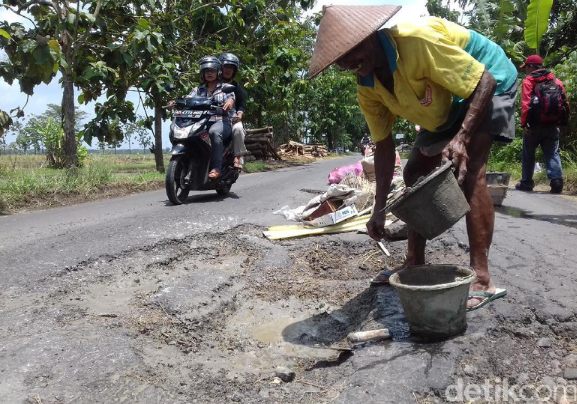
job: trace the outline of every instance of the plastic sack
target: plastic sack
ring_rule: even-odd
[[[288,205],[285,205],[278,210],[273,212],[274,213],[272,214],[286,216],[284,217],[288,220],[297,221],[301,221],[301,216],[304,210],[304,206],[299,207],[295,209],[290,209]]]
[[[334,169],[329,173],[328,178],[328,182],[331,184],[336,184],[340,183],[342,179],[346,176],[346,174],[350,172],[354,172],[358,176],[363,177],[363,167],[360,160],[358,162],[346,166],[338,167]]]

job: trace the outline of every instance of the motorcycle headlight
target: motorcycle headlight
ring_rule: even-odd
[[[179,127],[176,125],[174,125],[173,130],[173,135],[175,139],[185,139],[188,137],[189,131],[189,127]]]
[[[200,122],[197,122],[193,125],[191,129],[192,133],[196,132],[202,125],[203,123],[203,121],[198,121]]]

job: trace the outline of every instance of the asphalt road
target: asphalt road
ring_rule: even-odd
[[[356,351],[354,356],[341,366],[331,365],[317,371],[338,376],[338,394],[330,400],[343,403],[420,402],[444,402],[443,393],[463,373],[481,378],[508,372],[519,379],[532,368],[561,367],[560,371],[544,371],[543,377],[552,377],[556,384],[573,380],[565,370],[577,369],[577,360],[567,345],[573,343],[577,333],[576,301],[577,267],[575,256],[577,228],[577,205],[574,197],[544,193],[524,193],[510,188],[502,207],[497,207],[495,232],[490,257],[491,272],[496,285],[508,290],[507,297],[467,316],[469,327],[465,335],[439,344],[424,345],[406,341],[384,345],[375,344]],[[212,192],[195,192],[184,206],[170,206],[163,191],[155,192],[0,218],[0,403],[34,403],[34,392],[49,388],[66,390],[61,384],[42,381],[43,374],[55,369],[45,351],[52,345],[59,345],[66,338],[65,329],[51,337],[50,325],[45,331],[44,351],[32,346],[30,333],[39,332],[43,324],[30,324],[30,305],[40,310],[44,300],[35,300],[45,284],[53,285],[55,276],[82,265],[87,266],[135,251],[143,254],[160,244],[204,234],[217,233],[242,225],[265,227],[287,223],[283,216],[271,214],[283,206],[298,207],[327,188],[327,176],[332,168],[358,161],[358,155],[264,173],[243,174],[228,197],[223,198]],[[554,351],[545,364],[525,355],[521,344],[536,356],[543,337],[551,337],[553,344],[564,342],[563,348]],[[436,241],[437,245],[467,245],[465,222],[461,221]],[[126,398],[122,402],[195,402],[154,393],[145,401]],[[107,402],[103,391],[100,401],[97,397],[56,400],[52,394],[43,402]],[[332,236],[351,243],[368,239],[366,235],[345,234]],[[280,243],[275,247],[280,259],[292,245]],[[524,341],[518,344],[494,345],[503,338]],[[138,359],[121,357],[115,366],[121,367]],[[463,358],[475,363],[472,370],[464,365]],[[89,380],[76,383],[84,389],[91,384]],[[261,393],[261,402],[276,402]],[[97,377],[86,370],[85,378]],[[70,380],[69,391],[78,386]],[[89,393],[99,393],[98,388],[93,386]],[[76,358],[73,354],[67,361],[72,363]],[[51,296],[59,294],[56,288]]]
[[[283,169],[263,173],[243,174],[232,188],[228,197],[220,197],[214,191],[194,192],[190,194],[188,204],[173,207],[168,200],[164,191],[147,192],[131,196],[23,214],[0,217],[0,277],[5,288],[19,288],[33,285],[56,270],[105,255],[114,255],[126,250],[155,244],[164,239],[176,239],[212,230],[219,231],[244,223],[250,223],[266,226],[277,224],[287,224],[285,218],[271,213],[286,205],[295,208],[307,202],[316,195],[310,190],[326,191],[328,172],[338,166],[358,161],[357,155],[340,159],[317,162],[309,165]]]

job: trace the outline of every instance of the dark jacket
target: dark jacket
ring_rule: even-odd
[[[243,87],[242,84],[241,84],[234,80],[229,84],[233,84],[235,87],[234,93],[235,95],[235,108],[237,112],[242,112],[244,115],[246,108],[246,101],[245,92]]]

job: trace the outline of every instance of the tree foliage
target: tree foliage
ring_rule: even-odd
[[[166,92],[166,84],[175,83],[178,95],[186,94],[199,83],[197,63],[203,56],[232,51],[242,60],[238,78],[246,87],[248,108],[244,118],[246,127],[274,126],[277,142],[307,139],[326,143],[331,148],[337,146],[354,147],[368,129],[357,105],[354,75],[331,68],[311,82],[306,77],[320,15],[304,16],[303,12],[313,7],[313,0],[232,0],[197,0],[67,1],[48,2],[3,0],[4,10],[23,16],[21,22],[0,21],[0,46],[6,53],[8,59],[0,62],[0,75],[8,84],[19,83],[22,93],[32,94],[36,85],[59,79],[63,87],[62,104],[50,115],[63,129],[65,166],[79,164],[76,150],[79,132],[86,142],[117,143],[124,139],[128,129],[144,142],[144,149],[154,143],[157,169],[163,171],[162,123],[170,117],[162,106],[177,94]],[[542,12],[548,0],[428,0],[427,7],[431,14],[459,22],[482,33],[502,46],[514,63],[520,64],[529,53],[540,53],[566,85],[571,104],[577,100],[573,73],[577,67],[575,52],[577,33],[573,0],[556,0],[550,12]],[[94,117],[83,125],[75,114],[77,104],[94,103]],[[10,112],[0,111],[0,128],[9,128],[12,119],[24,115],[19,107]],[[414,135],[414,125],[399,118],[393,133],[402,133],[409,138]],[[129,102],[128,93],[138,93],[138,103]],[[144,107],[145,118],[136,115],[137,107]],[[38,143],[28,136],[29,146],[33,151]],[[530,40],[532,25],[535,29],[535,48]]]

